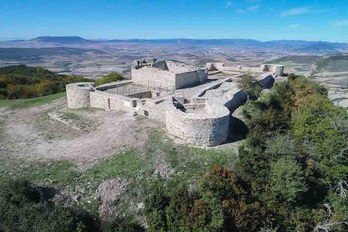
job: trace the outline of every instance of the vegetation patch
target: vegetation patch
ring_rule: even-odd
[[[40,67],[28,67],[24,65],[17,65],[13,66],[9,66],[0,68],[0,99],[24,99],[43,96],[50,95],[55,93],[64,92],[66,84],[76,82],[80,82],[89,81],[88,79],[78,76],[74,76],[60,75]]]
[[[112,72],[95,81],[96,86],[97,86],[108,83],[117,81],[124,80],[124,77],[120,74],[116,72]]]
[[[146,195],[144,211],[148,225],[148,231],[319,231],[346,231],[348,227],[347,191],[348,167],[347,153],[348,139],[348,115],[346,111],[333,105],[327,98],[327,91],[319,85],[303,77],[290,74],[287,82],[276,84],[273,89],[256,100],[248,102],[243,111],[249,133],[243,145],[239,147],[238,159],[233,168],[227,167],[229,160],[222,165],[218,165],[203,174],[195,188],[185,182],[173,188],[164,181],[154,183]]]

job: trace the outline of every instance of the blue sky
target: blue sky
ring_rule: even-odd
[[[141,38],[145,39],[158,38],[245,38],[263,40],[293,39],[310,40],[319,40],[337,42],[348,42],[348,0],[318,0],[314,1],[300,0],[195,0],[0,0],[0,39],[26,39],[44,35],[74,35],[92,39],[118,39]]]

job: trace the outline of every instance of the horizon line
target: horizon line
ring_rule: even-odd
[[[41,36],[37,36],[30,38],[26,38],[16,37],[12,38],[10,37],[6,37],[0,38],[0,42],[9,42],[24,41],[28,41],[36,39],[42,37],[49,37],[64,38],[71,37],[80,38],[86,40],[95,41],[106,42],[114,40],[124,41],[139,40],[149,41],[150,40],[159,40],[157,41],[164,40],[207,40],[205,41],[212,40],[250,40],[265,43],[265,42],[280,41],[293,41],[314,42],[320,42],[337,43],[348,44],[348,42],[327,41],[325,40],[316,40],[294,39],[278,39],[264,40],[248,38],[242,38],[238,37],[232,38],[200,38],[184,37],[180,37],[158,38],[126,38],[122,39],[116,38],[109,39],[101,38],[92,38],[84,37],[76,35],[39,35]]]

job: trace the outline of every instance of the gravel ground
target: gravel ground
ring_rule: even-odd
[[[72,161],[81,168],[88,167],[97,161],[110,155],[114,154],[130,147],[135,148],[139,148],[143,146],[147,139],[148,135],[153,129],[162,127],[159,123],[140,117],[132,117],[126,113],[118,112],[108,112],[100,110],[84,110],[74,111],[75,113],[92,121],[96,124],[92,130],[80,132],[75,130],[64,124],[45,117],[48,113],[54,110],[65,108],[65,99],[60,99],[52,104],[16,110],[15,111],[3,108],[0,109],[0,119],[2,126],[0,140],[0,155],[13,158],[23,158],[28,161],[61,160],[67,160]]]

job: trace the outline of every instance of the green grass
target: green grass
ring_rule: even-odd
[[[9,159],[1,158],[0,163],[0,181],[7,178],[18,179],[26,179],[32,182],[46,185],[51,186],[56,186],[61,187],[70,185],[75,184],[79,176],[79,171],[75,165],[67,161],[42,162],[34,163],[28,163],[24,161],[20,160],[13,160]]]
[[[142,169],[142,161],[136,152],[131,150],[130,150],[117,154],[106,159],[101,161],[94,166],[90,169],[85,172],[81,177],[83,179],[90,182],[95,182],[100,183],[105,180],[117,177],[134,178],[137,173]]]
[[[0,108],[3,107],[8,107],[12,109],[24,108],[29,107],[47,104],[51,102],[60,98],[64,97],[66,94],[65,92],[61,92],[61,93],[54,94],[40,97],[28,99],[5,100],[0,100]]]

